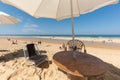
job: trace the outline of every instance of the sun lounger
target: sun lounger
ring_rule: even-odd
[[[82,51],[83,47],[84,49],[84,53],[86,53],[87,52],[85,46],[85,45],[82,41],[78,40],[74,40],[74,46],[73,44],[73,40],[68,41],[67,43],[69,50],[76,51]]]
[[[37,45],[33,44],[27,44],[26,46],[26,50],[22,50],[24,51],[24,55],[27,60],[34,62],[34,65],[37,66],[47,61],[48,61],[48,56],[44,54],[41,54],[38,49]],[[37,52],[36,50],[37,47]]]

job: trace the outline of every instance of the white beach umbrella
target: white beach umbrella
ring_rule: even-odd
[[[55,19],[60,20],[67,18],[72,18],[72,32],[73,44],[74,42],[74,22],[73,17],[76,17],[80,15],[80,14],[84,14],[90,12],[91,12],[99,8],[103,7],[107,5],[114,4],[118,2],[118,0],[88,0],[90,1],[86,0],[1,0],[5,3],[9,4],[18,8],[37,18],[45,17],[46,18],[51,18]]]
[[[3,12],[0,12],[0,24],[15,24],[19,22],[19,20]]]

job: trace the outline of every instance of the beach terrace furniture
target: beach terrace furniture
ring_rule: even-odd
[[[33,44],[27,44],[26,47],[27,50],[22,50],[24,51],[24,55],[26,59],[33,62],[35,66],[37,66],[47,61],[48,61],[48,56],[44,54],[40,53],[39,49],[38,49],[37,45]],[[37,52],[36,50],[37,47]]]
[[[53,62],[57,65],[59,69],[62,69],[60,70],[65,72],[63,73],[66,73],[69,79],[72,80],[105,80],[104,77],[105,73],[109,70],[106,68],[108,68],[105,63],[104,61],[103,61],[99,58],[95,56],[88,54],[90,53],[84,54],[83,52],[77,51],[60,51],[56,53],[55,54],[53,57]],[[74,58],[73,53],[75,53],[75,57]],[[95,76],[98,79],[94,79]],[[84,78],[83,77],[87,79],[82,79],[80,78]]]
[[[75,41],[74,39],[74,46],[73,44],[73,40],[69,40],[67,43],[68,47],[69,50],[74,51],[82,51],[82,49],[84,49],[84,53],[86,53],[87,52],[85,46],[85,44],[81,41],[76,39]]]

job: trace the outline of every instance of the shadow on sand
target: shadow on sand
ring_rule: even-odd
[[[102,75],[104,76],[99,77],[101,76],[97,76],[89,77],[88,80],[120,80],[120,69],[116,67],[111,64],[105,62],[106,66],[108,71],[104,74]]]
[[[12,53],[8,53],[2,56],[0,56],[0,62],[6,62],[12,60],[13,60],[20,57],[24,57],[23,52],[23,50],[21,48],[20,50],[16,50],[18,51]],[[7,50],[2,50],[5,51]]]
[[[52,61],[47,61],[38,66],[36,67],[44,69],[45,68],[49,68],[50,64],[52,64]]]
[[[10,53],[4,54],[6,55],[0,56],[0,62],[7,62],[21,57],[24,57],[24,54],[22,49],[18,50],[16,52]],[[36,67],[43,68],[48,68],[49,66],[49,64],[53,63],[51,61],[47,61],[42,64]],[[8,52],[8,50],[0,50],[3,51],[7,51]]]
[[[9,52],[9,50],[0,50],[0,52]]]

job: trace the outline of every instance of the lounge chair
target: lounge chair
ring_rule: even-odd
[[[40,53],[39,50],[36,51],[36,47],[38,50],[38,48],[37,45],[33,44],[27,44],[26,47],[27,50],[22,50],[24,51],[24,55],[27,60],[34,62],[34,65],[37,66],[47,61],[48,61],[48,59],[47,55]]]
[[[84,49],[84,53],[86,53],[87,52],[85,46],[85,45],[82,41],[78,40],[74,40],[74,46],[73,44],[73,40],[68,41],[67,43],[69,50],[76,51],[82,51],[83,47]]]

